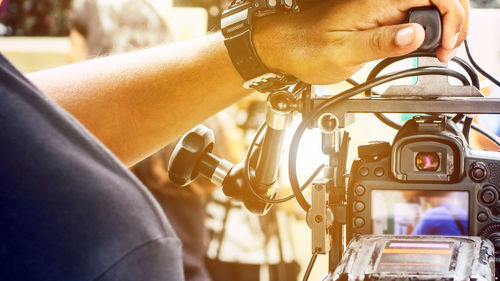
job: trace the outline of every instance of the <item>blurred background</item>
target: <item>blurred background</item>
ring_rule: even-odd
[[[195,38],[219,30],[220,14],[227,4],[224,0],[50,0],[3,0],[0,6],[0,52],[24,73],[28,73],[96,57],[167,43]],[[277,207],[266,217],[257,217],[248,213],[238,204],[230,201],[206,182],[196,182],[188,191],[170,184],[164,169],[171,151],[168,147],[132,169],[150,189],[160,202],[184,243],[186,276],[188,280],[300,280],[310,257],[310,231],[305,222],[303,213],[294,202]],[[223,148],[217,153],[236,162],[240,161],[258,126],[264,119],[264,95],[256,93],[205,123],[216,131],[216,143]],[[471,14],[469,40],[472,53],[479,65],[495,77],[500,78],[500,0],[473,0]],[[349,128],[352,138],[349,157],[351,161],[356,155],[358,145],[371,140],[392,140],[396,131],[385,126],[369,114],[357,114],[356,123]],[[308,133],[303,139],[299,155],[299,177],[303,181],[326,159],[321,155],[319,134]],[[500,135],[500,118],[496,115],[485,115],[474,118],[480,125]],[[320,280],[327,272],[327,257],[319,257],[309,280]],[[472,146],[480,149],[499,150],[499,148],[475,134],[472,138]],[[500,89],[484,79],[481,84],[481,90],[486,96],[500,97]],[[340,83],[335,85],[316,87],[317,93],[332,94],[347,88],[346,84]],[[283,193],[289,192],[286,167],[287,157],[282,156],[281,183]],[[370,63],[353,76],[357,80],[362,82],[375,63]],[[392,119],[403,122],[409,116],[393,115]],[[459,57],[466,58],[463,46],[458,53]],[[107,43],[105,38],[114,38]]]

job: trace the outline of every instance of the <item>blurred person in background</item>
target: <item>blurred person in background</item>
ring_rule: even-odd
[[[426,208],[412,232],[412,235],[439,235],[462,236],[468,235],[468,212],[454,201],[452,197],[453,192],[443,191],[436,192],[422,191],[414,193],[420,197],[424,197],[426,204],[421,204]]]
[[[289,215],[280,210],[279,206],[273,206],[265,216],[257,216],[248,212],[242,205],[231,201],[217,188],[207,203],[207,225],[210,235],[207,254],[207,266],[213,281],[223,281],[227,280],[238,281],[296,281],[301,268],[295,259],[295,250],[292,244],[292,234],[290,229],[291,219]]]
[[[172,35],[165,21],[149,0],[75,0],[73,4],[73,8],[70,14],[69,23],[69,35],[71,44],[71,48],[68,57],[69,62],[76,62],[100,56],[123,53],[146,48],[173,41]]]
[[[67,33],[66,18],[67,11],[70,7],[71,0],[3,0],[0,6],[0,36],[65,36]]]

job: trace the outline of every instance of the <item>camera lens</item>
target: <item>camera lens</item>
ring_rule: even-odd
[[[416,166],[419,171],[437,171],[440,165],[440,160],[439,156],[437,152],[418,152],[415,158],[415,162]]]

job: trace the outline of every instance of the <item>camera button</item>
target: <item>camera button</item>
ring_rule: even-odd
[[[381,167],[377,167],[376,169],[375,167],[374,174],[378,177],[382,177],[384,174],[384,169]]]
[[[363,177],[364,177],[368,176],[369,172],[369,169],[367,167],[363,167],[359,170],[359,174]]]
[[[355,219],[354,217],[354,225],[356,228],[360,228],[364,226],[365,225],[365,221],[364,219],[360,217],[356,217]]]
[[[480,198],[483,203],[487,205],[490,205],[494,203],[497,199],[497,193],[495,189],[491,186],[487,186],[481,191],[480,196]]]
[[[484,180],[486,178],[487,174],[487,169],[485,164],[481,162],[476,162],[472,164],[470,170],[470,175],[473,181],[480,182]]]
[[[365,186],[359,185],[358,184],[355,188],[355,194],[358,196],[362,196],[366,191],[367,190],[363,187]]]
[[[482,212],[480,212],[479,214],[478,212],[477,219],[480,222],[484,222],[488,220],[488,215],[486,213]]]
[[[364,210],[365,208],[365,204],[362,202],[359,201],[355,203],[354,208],[355,211],[360,212]]]

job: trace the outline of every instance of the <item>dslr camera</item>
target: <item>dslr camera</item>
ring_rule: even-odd
[[[447,116],[430,116],[416,116],[406,122],[394,138],[392,146],[385,142],[372,142],[358,147],[358,157],[352,165],[348,190],[348,211],[350,220],[347,224],[348,240],[359,234],[392,235],[434,235],[479,236],[486,237],[494,243],[499,254],[500,246],[500,156],[498,152],[471,150],[464,136],[455,123]]]

